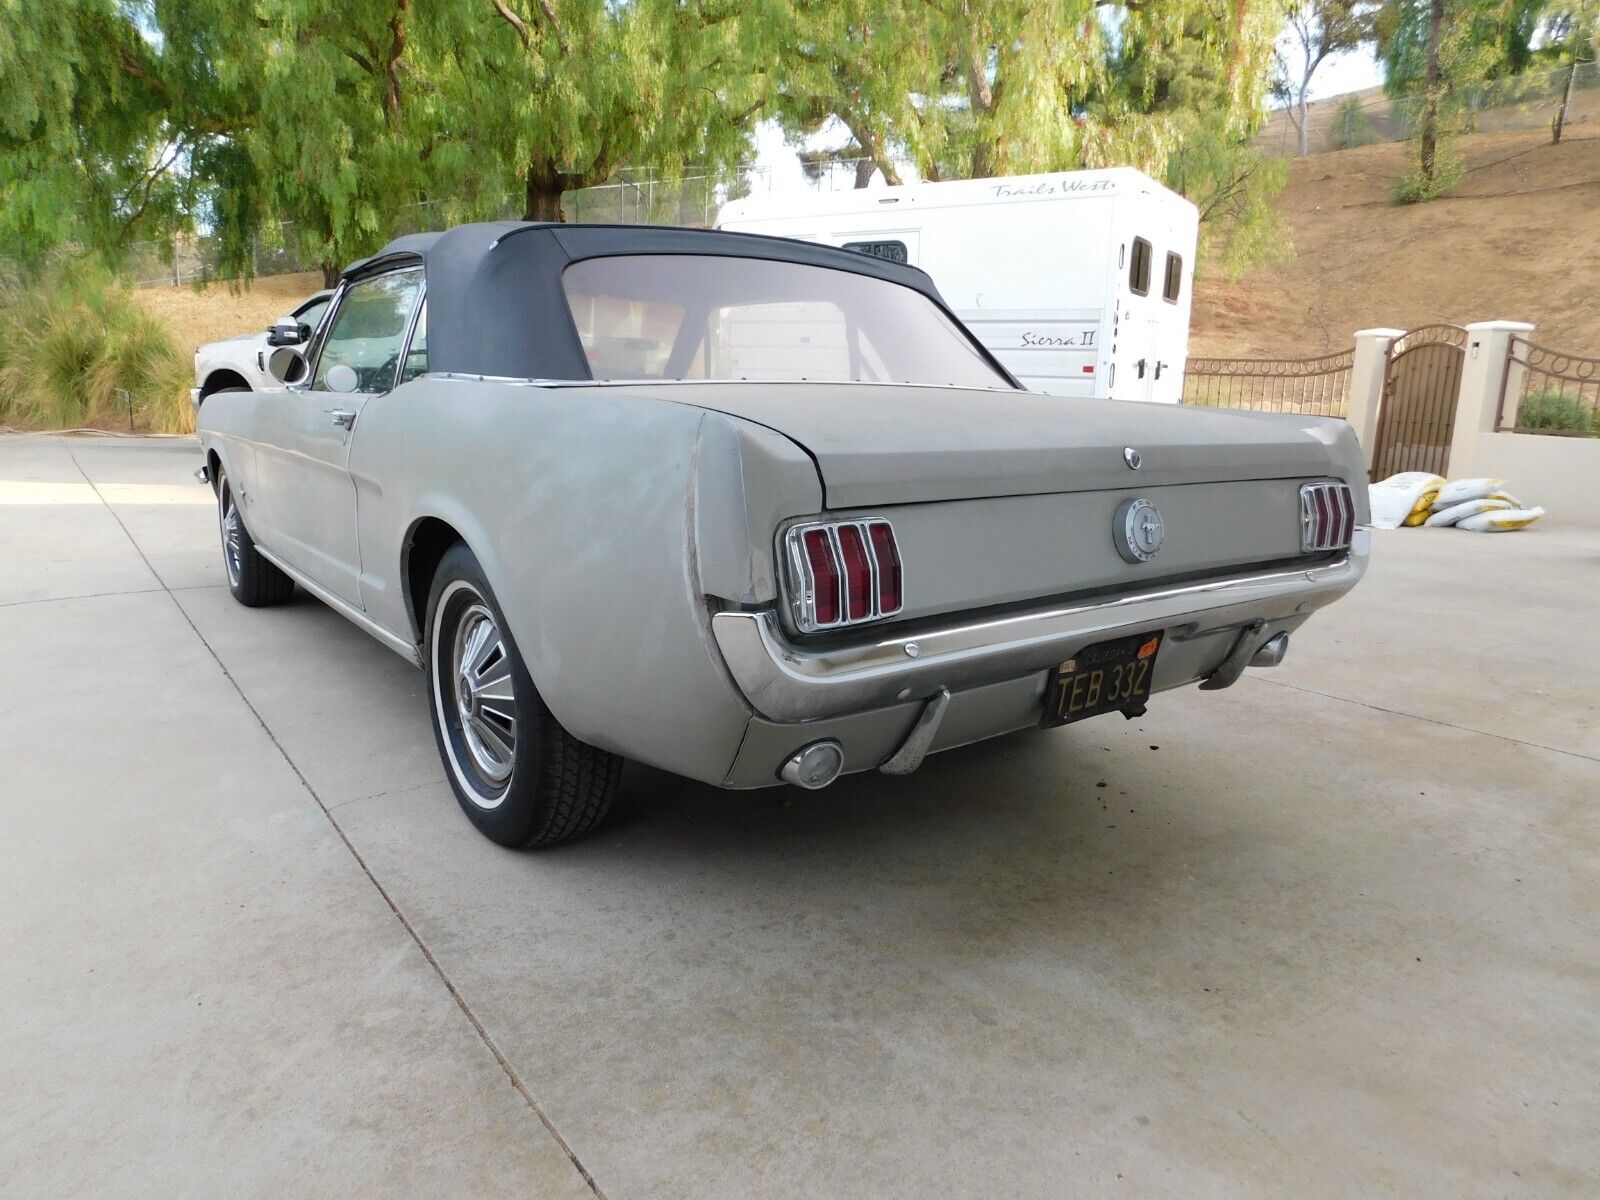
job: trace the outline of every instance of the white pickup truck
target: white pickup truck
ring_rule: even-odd
[[[333,294],[332,290],[322,290],[310,296],[268,330],[243,334],[200,346],[195,353],[195,371],[196,385],[189,394],[197,409],[209,395],[225,391],[258,391],[279,389],[283,386],[267,371],[267,361],[273,348],[281,344],[299,344],[303,339],[297,337],[276,341],[280,329],[306,326],[314,333],[326,312]]]

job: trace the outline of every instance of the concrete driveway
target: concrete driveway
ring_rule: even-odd
[[[1381,535],[1369,580],[1298,635],[1286,665],[1219,694],[1165,694],[1139,722],[1106,719],[952,752],[910,778],[854,777],[822,793],[728,794],[631,767],[617,815],[599,835],[555,853],[508,853],[473,832],[441,779],[419,673],[314,601],[250,612],[226,594],[209,492],[192,481],[193,443],[9,438],[0,439],[0,1185],[5,1196],[1074,1197],[1594,1196],[1600,1173],[1600,535],[1552,524],[1503,538],[1418,530]]]

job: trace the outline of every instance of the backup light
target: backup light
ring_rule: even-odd
[[[795,624],[803,633],[858,624],[894,615],[902,609],[902,565],[893,528],[884,518],[870,518],[865,520],[811,523],[790,528],[785,535],[789,601]]]

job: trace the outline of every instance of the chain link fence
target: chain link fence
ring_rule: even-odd
[[[567,222],[671,225],[710,227],[723,203],[746,195],[771,191],[776,184],[771,168],[751,165],[724,171],[710,171],[663,179],[639,169],[625,169],[607,184],[566,191],[562,198],[563,217]],[[216,240],[204,234],[134,243],[128,248],[127,275],[138,286],[177,286],[219,278]],[[444,228],[467,219],[515,219],[523,214],[523,197],[508,193],[499,203],[479,204],[469,215],[453,200],[424,201],[401,206],[394,221],[393,236]],[[252,275],[258,277],[318,270],[320,265],[305,252],[294,223],[284,222],[268,228],[252,240]],[[854,187],[857,159],[842,159],[808,165],[804,177],[808,186],[821,193]]]
[[[1526,73],[1466,89],[1459,99],[1460,132],[1497,132],[1551,128],[1571,83],[1570,99],[1564,121],[1564,132],[1589,137],[1600,124],[1600,63],[1589,62]],[[1419,107],[1418,96],[1389,97],[1380,87],[1311,102],[1306,113],[1308,153],[1314,154],[1385,142],[1401,141],[1411,137]],[[1287,108],[1273,110],[1256,140],[1258,149],[1290,157],[1298,153],[1300,143],[1295,114]]]

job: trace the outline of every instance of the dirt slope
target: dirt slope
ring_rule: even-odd
[[[1389,187],[1407,167],[1405,144],[1384,144],[1296,159],[1281,204],[1295,254],[1287,263],[1255,270],[1236,283],[1210,271],[1197,282],[1191,353],[1291,358],[1344,348],[1357,328],[1507,318],[1537,322],[1540,340],[1559,348],[1600,357],[1600,134],[1587,129],[1553,147],[1544,132],[1490,133],[1462,139],[1469,171],[1451,195],[1427,205],[1400,207],[1388,202]],[[184,349],[249,329],[261,329],[321,285],[320,274],[308,273],[259,279],[238,294],[219,284],[207,289],[152,287],[138,293],[145,304],[168,320]]]
[[[1212,271],[1196,282],[1191,354],[1293,357],[1344,348],[1358,328],[1506,318],[1536,322],[1542,343],[1600,357],[1600,134],[1587,131],[1554,147],[1544,132],[1480,134],[1461,140],[1468,171],[1450,195],[1425,205],[1395,206],[1388,201],[1389,186],[1408,168],[1405,143],[1378,145],[1296,159],[1280,204],[1296,254],[1284,264],[1254,270],[1234,284]]]

